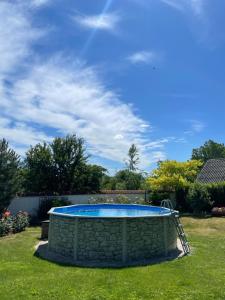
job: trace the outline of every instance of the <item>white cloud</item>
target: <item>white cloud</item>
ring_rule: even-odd
[[[146,64],[153,63],[159,58],[157,54],[155,52],[151,51],[139,51],[134,53],[127,58],[131,63],[135,64],[142,63]]]
[[[12,123],[10,119],[0,117],[0,139],[5,138],[11,142],[16,147],[25,146],[30,147],[28,146],[36,144],[40,142],[46,141],[48,142],[52,140],[52,137],[49,136],[42,132],[30,127],[25,123],[21,122],[18,122]]]
[[[102,30],[111,31],[115,30],[115,29],[117,25],[120,20],[119,16],[115,13],[103,13],[105,14],[93,15],[83,15],[75,16],[74,18],[77,23],[84,27],[94,29],[98,29]]]
[[[26,77],[14,83],[14,86],[7,90],[7,96],[0,105],[4,109],[5,113],[20,122],[32,122],[35,124],[52,128],[59,134],[64,134],[75,132],[82,136],[88,143],[93,154],[110,159],[122,162],[130,145],[134,142],[144,145],[145,141],[143,137],[146,123],[140,118],[135,115],[128,104],[123,103],[114,92],[109,90],[105,87],[97,76],[94,69],[77,65],[70,66],[58,58],[42,65],[36,65]]]
[[[33,0],[31,1],[31,5],[33,5],[35,7],[40,7],[46,5],[51,1],[49,0]]]
[[[28,19],[24,15],[22,9],[19,5],[11,4],[8,2],[0,2],[0,56],[1,60],[0,67],[0,77],[9,72],[14,71],[14,67],[26,57],[30,52],[29,46],[32,41],[40,36],[41,31],[32,28]]]
[[[184,133],[187,136],[193,136],[194,134],[202,132],[205,128],[206,127],[205,123],[201,122],[203,121],[195,120],[188,120],[189,126],[190,126],[189,129],[185,130]]]
[[[0,55],[2,59],[0,70],[0,137],[4,137],[10,141],[21,154],[28,146],[44,140],[51,142],[53,131],[55,136],[70,133],[76,133],[84,138],[87,142],[87,146],[91,154],[123,163],[131,143],[137,144],[142,160],[142,167],[165,156],[163,146],[167,141],[149,141],[145,134],[152,126],[135,114],[130,105],[121,100],[119,96],[112,90],[110,90],[98,75],[95,69],[80,63],[70,63],[75,59],[63,59],[63,55],[54,56],[51,60],[44,62],[43,58],[32,60],[31,44],[44,33],[33,28],[27,14],[27,10],[23,11],[23,6],[5,2],[0,4]],[[31,63],[24,63],[28,56]]]

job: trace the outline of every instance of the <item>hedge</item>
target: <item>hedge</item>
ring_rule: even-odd
[[[199,213],[210,213],[213,207],[225,207],[225,182],[221,182],[223,183],[205,184],[197,183],[193,183],[186,187],[177,189],[174,193],[174,196],[176,204],[175,210],[176,209],[182,212]],[[150,195],[150,202],[154,205],[160,205],[160,201],[166,198],[170,198],[171,194],[164,192],[155,192]]]

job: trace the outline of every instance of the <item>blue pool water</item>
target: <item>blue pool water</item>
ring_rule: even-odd
[[[75,205],[56,208],[52,208],[49,212],[51,214],[61,215],[73,217],[73,216],[84,217],[93,217],[108,218],[137,217],[160,216],[171,215],[171,211],[166,208],[145,205],[125,204],[96,204],[94,205]]]

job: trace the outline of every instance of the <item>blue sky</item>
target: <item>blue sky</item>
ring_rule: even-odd
[[[134,142],[138,146],[141,158],[141,168],[147,170],[153,168],[158,160],[168,159],[189,160],[193,147],[198,147],[210,138],[224,143],[225,79],[225,23],[224,18],[225,2],[217,0],[126,0],[122,1],[84,0],[80,1],[64,0],[29,0],[6,1],[2,0],[0,6],[0,138],[5,137],[22,156],[30,146],[45,140],[49,142],[56,136],[63,136],[69,133],[75,133],[85,139],[88,152],[92,155],[91,162],[104,165],[112,172],[124,166],[124,161],[130,145]]]

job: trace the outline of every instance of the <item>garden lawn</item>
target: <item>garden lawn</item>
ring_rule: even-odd
[[[190,218],[183,218],[182,220],[193,250],[192,255],[181,259],[149,266],[118,269],[97,269],[63,266],[43,260],[34,256],[34,247],[40,236],[40,228],[31,227],[24,232],[6,237],[0,239],[0,300],[19,299],[53,299],[100,300],[104,299],[111,300],[124,299],[128,300],[145,299],[180,299],[184,300],[192,299],[196,300],[201,299],[207,300],[212,299],[225,299],[225,218],[198,219]]]

